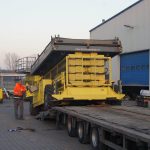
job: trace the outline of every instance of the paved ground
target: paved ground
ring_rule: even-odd
[[[80,144],[76,138],[72,138],[67,135],[67,131],[65,130],[57,130],[55,126],[55,122],[53,121],[40,121],[35,119],[29,115],[28,107],[28,103],[25,103],[25,120],[16,120],[14,119],[13,106],[12,100],[5,100],[3,104],[0,104],[0,150],[91,150],[91,149],[90,145],[86,145]],[[13,129],[17,127],[29,128],[33,128],[37,131],[33,132],[24,130],[25,131],[17,132],[9,132],[8,129]]]

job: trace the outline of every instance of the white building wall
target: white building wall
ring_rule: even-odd
[[[150,49],[149,51],[149,91],[150,89]]]
[[[130,52],[140,50],[150,49],[150,0],[144,0],[142,1],[126,11],[117,16],[111,20],[102,25],[90,32],[90,35],[91,39],[111,39],[115,37],[119,37],[120,41],[121,40],[123,48],[123,53],[126,52]],[[120,79],[120,60],[119,56],[115,56],[117,57],[113,58],[113,70],[112,75],[113,73],[113,78],[115,81]],[[124,25],[128,25],[134,27],[133,29],[125,27]]]

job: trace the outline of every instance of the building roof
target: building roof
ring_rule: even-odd
[[[8,70],[0,69],[0,73],[14,73],[16,72],[12,70]]]
[[[19,73],[18,73],[12,70],[0,70],[0,77],[3,76],[25,76],[25,74],[21,73],[23,74]]]
[[[118,16],[125,12],[131,8],[132,8],[136,5],[145,0],[140,0],[135,3],[131,5],[117,14],[113,16],[107,20],[98,25],[90,30],[90,32],[91,32],[101,26],[113,19]]]

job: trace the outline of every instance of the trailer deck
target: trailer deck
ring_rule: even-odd
[[[109,141],[104,135],[101,139],[102,141],[101,142],[106,145],[114,149],[131,149],[128,147],[132,147],[130,145],[135,143],[136,147],[133,148],[138,150],[137,145],[144,145],[145,149],[150,149],[150,109],[147,109],[134,106],[131,107],[127,106],[88,106],[78,107],[74,106],[70,107],[71,106],[67,107],[58,107],[52,108],[55,110],[60,113],[66,114],[66,115],[74,117],[77,120],[82,120],[89,123],[93,126],[94,125],[98,126],[104,132],[116,133],[120,135],[120,139],[122,139],[122,146],[116,144],[112,142],[114,141]]]

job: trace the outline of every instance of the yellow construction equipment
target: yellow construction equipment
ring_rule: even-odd
[[[24,82],[26,86],[26,95],[25,100],[32,100],[34,93],[34,92],[38,90],[38,84],[41,79],[41,77],[37,75],[38,76],[34,76],[26,75],[26,77],[24,81]]]
[[[120,103],[125,95],[114,91],[112,87],[112,73],[111,58],[121,52],[121,43],[118,39],[108,40],[92,40],[70,39],[55,37],[51,41],[35,62],[32,66],[31,70],[30,75],[27,75],[26,80],[27,89],[26,97],[32,97],[31,106],[31,113],[34,110],[48,109],[49,108],[56,105],[75,105],[98,104],[101,102],[107,102]]]
[[[121,100],[122,99],[124,95],[114,92],[112,88],[111,89],[112,84],[111,69],[112,69],[111,64],[111,59],[110,57],[106,57],[103,55],[99,55],[96,53],[83,53],[79,52],[74,54],[70,54],[67,56],[53,68],[50,72],[50,78],[52,81],[54,88],[54,94],[51,96],[53,97],[57,100],[80,100],[78,101],[85,100],[98,100],[96,101],[111,99]]]
[[[0,103],[3,103],[3,91],[1,87],[0,90]]]

